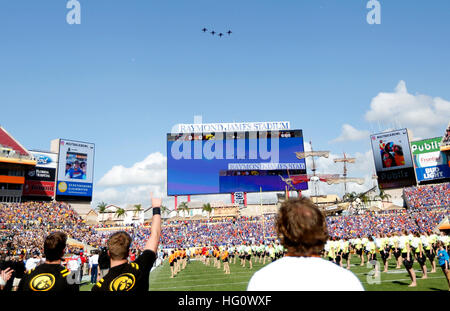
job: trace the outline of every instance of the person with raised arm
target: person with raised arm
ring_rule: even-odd
[[[161,232],[161,212],[162,198],[154,198],[151,192],[151,201],[153,213],[152,219],[150,236],[146,242],[143,252],[139,256],[134,262],[128,260],[129,251],[132,240],[131,236],[126,231],[120,231],[111,235],[107,242],[108,254],[110,258],[110,268],[107,274],[92,287],[92,291],[125,291],[144,292],[149,290],[149,278],[151,269],[157,257],[157,252],[159,244]]]

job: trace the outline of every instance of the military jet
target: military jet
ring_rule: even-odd
[[[223,36],[223,33],[219,33],[219,35],[218,33],[219,37]]]
[[[211,34],[214,35],[215,33],[215,31],[211,31]]]
[[[202,31],[205,32],[209,29],[203,28]]]
[[[230,34],[232,33],[230,29],[227,33],[228,35],[232,35]]]

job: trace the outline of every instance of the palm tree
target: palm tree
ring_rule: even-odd
[[[101,221],[104,221],[103,216],[103,215],[105,212],[107,205],[107,203],[106,203],[102,201],[103,202],[98,203],[97,207],[100,214],[102,214]]]
[[[388,200],[391,199],[391,195],[387,193],[382,189],[380,189],[380,193],[376,197],[381,199],[382,202],[386,200],[386,201],[390,201]]]
[[[126,212],[125,209],[121,208],[118,208],[116,211],[115,215],[119,218],[125,217],[124,216]]]
[[[181,211],[185,212],[185,216],[187,211],[188,213],[189,209],[187,202],[183,202],[179,204],[178,208],[177,213],[180,211]]]
[[[170,212],[170,211],[165,205],[161,205],[160,210],[161,208],[161,214],[171,213]]]
[[[365,193],[361,193],[356,196],[360,199],[364,206],[367,206],[367,204],[370,200],[369,196]]]
[[[106,203],[102,201],[103,202],[98,203],[97,207],[100,213],[104,213],[106,209],[107,205],[107,203]]]
[[[135,206],[134,204],[135,209],[134,212],[135,216],[139,214],[142,210],[142,205],[140,204],[136,204]]]
[[[346,193],[343,197],[343,201],[346,202],[351,202],[351,203],[355,201],[358,197],[359,196],[355,193],[357,192],[353,192],[349,193]]]
[[[203,204],[202,211],[204,211],[208,212],[208,217],[210,217],[212,211],[212,207],[211,207],[210,203],[205,203],[207,204]]]

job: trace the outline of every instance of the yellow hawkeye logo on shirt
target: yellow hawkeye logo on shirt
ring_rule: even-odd
[[[30,288],[34,291],[47,291],[51,289],[54,286],[55,282],[55,277],[51,274],[47,273],[43,273],[36,276],[31,280],[30,284]]]
[[[133,288],[133,287],[135,283],[135,279],[134,275],[129,273],[124,273],[126,274],[122,274],[117,277],[111,282],[109,287],[110,291],[128,291]]]

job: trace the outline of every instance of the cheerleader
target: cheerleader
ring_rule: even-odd
[[[423,273],[422,279],[427,279],[427,273],[426,258],[424,249],[422,241],[420,234],[416,232],[411,242],[411,245],[415,254],[415,256],[420,265],[421,269]]]
[[[342,261],[345,259],[346,261],[346,266],[347,270],[350,270],[351,250],[350,252],[350,243],[347,238],[346,240],[345,237],[341,242],[342,257]],[[342,262],[341,264],[342,267]]]
[[[368,263],[372,264],[375,269],[375,278],[379,274],[377,261],[376,254],[377,246],[376,248],[375,239],[371,236],[369,236],[368,241],[366,244],[365,249],[366,254],[367,252],[368,259]]]
[[[436,271],[436,263],[434,259],[435,259],[436,254],[435,245],[437,236],[435,235],[431,235],[427,233],[424,233],[424,236],[420,238],[422,238],[422,242],[424,246],[425,250],[425,254],[426,256],[429,260],[431,265],[431,269],[430,273],[435,273]]]
[[[400,244],[402,255],[403,260],[403,264],[405,267],[411,279],[411,283],[408,287],[416,287],[417,285],[415,272],[413,268],[414,258],[413,254],[411,253],[410,238],[405,234],[400,237]]]
[[[395,232],[394,236],[391,237],[390,240],[391,249],[393,250],[393,254],[396,260],[396,269],[400,269],[402,264],[402,258],[401,254],[402,254],[400,245],[400,241],[399,234]]]

